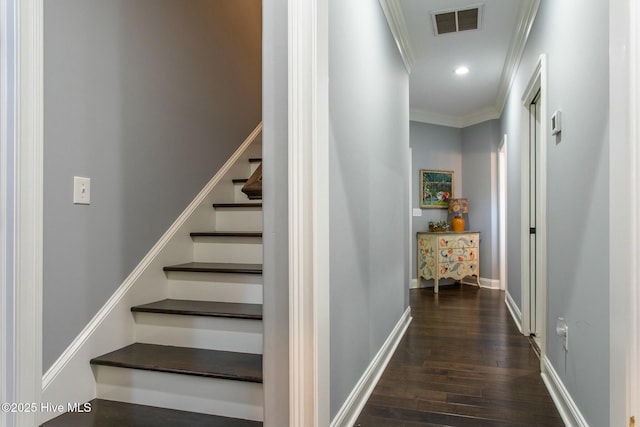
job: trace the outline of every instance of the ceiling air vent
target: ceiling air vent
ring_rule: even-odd
[[[468,30],[474,30],[480,28],[483,5],[479,5],[455,10],[448,10],[435,13],[432,14],[434,24],[435,34],[439,35],[458,32]]]

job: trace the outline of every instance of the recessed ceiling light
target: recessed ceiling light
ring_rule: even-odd
[[[464,66],[461,66],[455,69],[455,74],[458,75],[464,75],[469,73],[469,69],[468,68]]]

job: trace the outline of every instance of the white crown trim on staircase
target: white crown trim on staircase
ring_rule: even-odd
[[[406,69],[410,75],[412,68],[415,63],[415,57],[409,35],[408,27],[407,26],[401,4],[398,0],[379,0],[388,24],[397,46]]]
[[[132,332],[124,333],[117,329],[106,326],[122,326],[133,322],[130,312],[131,301],[135,296],[130,295],[135,285],[143,282],[146,275],[163,275],[161,268],[168,251],[185,252],[178,242],[177,250],[169,245],[177,237],[189,239],[188,233],[183,237],[179,233],[183,230],[187,223],[197,212],[202,212],[199,208],[207,205],[209,196],[212,191],[262,131],[262,121],[256,127],[229,159],[217,172],[129,275],[104,305],[45,374],[42,380],[43,388],[43,401],[54,403],[79,402],[95,399],[96,387],[88,359],[97,356],[98,348],[116,344],[122,346],[132,343]],[[107,339],[111,342],[105,345]]]
[[[383,373],[412,320],[410,305],[405,311],[387,338],[384,343],[367,368],[349,395],[333,420],[330,427],[350,427],[354,425],[361,412]]]

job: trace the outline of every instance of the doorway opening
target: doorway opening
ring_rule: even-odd
[[[537,220],[537,197],[538,192],[537,180],[539,164],[537,156],[539,151],[540,139],[540,108],[541,89],[538,89],[529,105],[529,136],[528,140],[529,158],[529,166],[528,170],[529,176],[529,224],[529,314],[529,334],[539,346],[539,339],[542,332],[540,328],[538,312],[539,308],[538,297],[539,293],[537,287],[537,232],[536,228]]]
[[[523,333],[530,336],[540,349],[541,354],[545,355],[546,303],[546,128],[546,59],[543,54],[539,60],[522,97],[523,107],[523,123],[528,124],[522,132],[521,149],[522,163],[521,220],[522,228],[521,241],[522,257],[521,261],[522,271],[521,281],[522,285]]]

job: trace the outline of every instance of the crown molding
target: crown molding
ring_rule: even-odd
[[[494,107],[487,107],[471,114],[465,116],[461,118],[462,127],[467,127],[471,126],[490,120],[499,119],[502,113]]]
[[[463,128],[475,125],[486,121],[500,118],[500,112],[493,107],[487,107],[471,114],[463,116],[454,116],[441,114],[423,110],[411,109],[410,114],[410,120],[413,121],[433,124],[457,128]]]
[[[518,24],[513,38],[511,42],[503,68],[500,83],[496,100],[496,109],[499,115],[501,115],[505,105],[507,97],[512,85],[532,27],[540,4],[540,0],[527,0],[522,3]]]
[[[403,10],[399,0],[379,0],[388,24],[408,73],[410,74],[412,68],[415,63],[415,55],[411,43],[408,28],[404,16]]]
[[[411,109],[410,112],[410,120],[413,121],[432,124],[438,125],[458,128],[462,128],[463,126],[461,119],[459,117],[441,114],[425,110]]]

